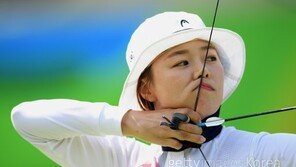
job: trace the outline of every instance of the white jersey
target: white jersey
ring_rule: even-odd
[[[148,145],[138,141],[133,138],[129,138],[122,136],[121,125],[121,119],[128,109],[112,106],[106,103],[99,103],[83,102],[74,100],[58,99],[53,100],[41,100],[22,103],[14,108],[12,112],[12,117],[13,125],[21,136],[58,164],[66,167],[95,167],[99,166],[106,167],[144,167],[163,166],[170,167],[185,166],[189,167],[202,166],[207,166],[206,162],[198,149],[194,148],[190,148],[180,152],[163,152],[160,146],[156,145]],[[232,127],[223,127],[221,133],[214,139],[202,145],[202,150],[211,167],[218,166],[257,166],[279,166],[296,167],[296,134],[282,134],[254,133],[237,130]]]

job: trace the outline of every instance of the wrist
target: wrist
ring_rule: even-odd
[[[125,114],[122,119],[121,125],[122,129],[122,134],[125,136],[130,136],[134,137],[133,134],[134,134],[133,131],[133,127],[134,129],[136,125],[134,125],[135,119],[135,115],[134,113],[138,111],[136,111],[131,109],[129,110],[125,113]]]

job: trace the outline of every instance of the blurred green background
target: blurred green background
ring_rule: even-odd
[[[10,116],[11,109],[21,102],[39,99],[66,98],[87,101],[104,101],[116,106],[128,69],[125,63],[125,50],[131,34],[136,27],[146,18],[165,11],[185,11],[199,14],[209,27],[212,21],[216,0],[181,1],[175,0],[153,1],[134,0],[118,1],[88,1],[46,1],[42,2],[34,1],[0,1],[0,132],[0,166],[11,166],[15,167],[32,166],[58,166],[20,137],[12,127]],[[244,78],[236,91],[224,104],[222,108],[222,117],[228,117],[296,105],[296,39],[296,1],[290,0],[279,1],[275,0],[221,0],[216,21],[216,27],[223,27],[234,31],[241,35],[245,41],[247,52],[247,62]],[[256,132],[265,131],[273,133],[279,132],[296,133],[296,111],[277,114],[227,123],[226,126],[234,126],[239,129]]]

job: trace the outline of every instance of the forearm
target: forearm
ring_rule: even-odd
[[[121,120],[127,109],[111,106],[106,103],[97,103],[83,102],[74,100],[57,99],[53,100],[41,100],[22,103],[14,108],[11,115],[13,124],[16,129],[23,137],[32,139],[39,138],[43,140],[58,140],[71,137],[85,135],[93,135],[97,136],[104,135],[122,135],[121,124]]]

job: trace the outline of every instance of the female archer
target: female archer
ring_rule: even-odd
[[[124,85],[120,99],[119,106],[114,106],[101,102],[94,103],[63,99],[43,100],[22,103],[15,107],[12,112],[13,125],[21,136],[58,164],[64,166],[90,167],[95,166],[233,166],[296,166],[296,134],[281,134],[255,133],[237,130],[233,127],[225,127],[221,125],[202,128],[196,125],[210,117],[219,116],[220,106],[234,91],[242,78],[245,64],[245,49],[243,41],[239,35],[229,30],[217,28],[213,29],[211,40],[209,40],[211,28],[206,27],[199,16],[184,12],[165,12],[146,19],[135,31],[131,37],[126,53],[126,59],[130,72]],[[135,139],[139,139],[152,144],[148,145]],[[181,119],[182,115],[189,120]]]

